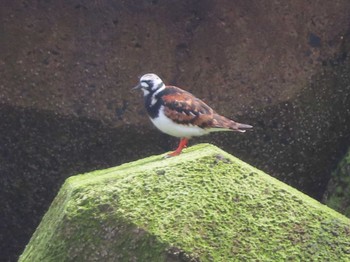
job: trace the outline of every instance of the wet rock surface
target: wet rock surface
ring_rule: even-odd
[[[345,0],[331,1],[296,1],[263,3],[259,1],[191,1],[175,4],[171,1],[97,1],[83,2],[76,0],[65,3],[58,1],[8,1],[1,2],[0,15],[2,20],[0,54],[0,122],[1,202],[3,217],[0,234],[0,260],[10,261],[16,260],[65,178],[74,174],[111,166],[175,148],[177,140],[161,134],[151,126],[143,108],[141,94],[130,92],[130,88],[136,84],[138,76],[146,72],[154,72],[160,75],[166,83],[179,85],[203,99],[221,114],[254,125],[254,131],[246,134],[221,133],[194,139],[190,143],[209,141],[317,199],[321,199],[332,171],[349,146],[350,123],[349,34],[350,4]]]

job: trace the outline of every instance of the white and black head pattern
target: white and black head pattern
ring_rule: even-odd
[[[162,105],[162,101],[160,98],[166,89],[166,87],[162,80],[155,74],[151,73],[149,73],[144,75],[140,78],[139,83],[134,89],[140,89],[143,91],[145,103],[145,106],[148,113],[151,118],[157,117],[161,106]]]
[[[143,92],[145,97],[146,96],[149,94],[152,94],[158,91],[160,90],[158,89],[164,89],[165,87],[164,83],[163,82],[156,74],[149,73],[144,75],[140,78],[139,85],[136,87],[140,88]]]

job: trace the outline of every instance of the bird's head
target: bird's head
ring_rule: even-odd
[[[165,87],[165,86],[163,82],[157,75],[152,73],[149,73],[142,76],[139,81],[139,84],[132,89],[140,89],[143,91],[144,95],[145,96],[151,93],[153,93],[160,89],[161,88]]]

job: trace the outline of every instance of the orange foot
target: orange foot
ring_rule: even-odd
[[[181,138],[178,148],[173,152],[166,155],[166,157],[173,157],[178,155],[182,152],[183,148],[187,147],[188,139],[186,138]]]

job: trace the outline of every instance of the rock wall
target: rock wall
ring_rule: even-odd
[[[2,57],[0,66],[2,79],[1,90],[2,102],[18,106],[39,108],[70,115],[74,114],[100,120],[110,120],[116,127],[128,123],[148,123],[143,114],[134,114],[142,107],[139,97],[130,93],[128,89],[135,84],[139,75],[146,72],[156,72],[168,83],[177,84],[186,88],[214,105],[217,110],[232,116],[247,113],[292,99],[312,81],[312,76],[322,70],[324,60],[328,60],[338,54],[349,25],[349,5],[346,0],[328,1],[285,1],[266,3],[258,1],[189,1],[175,4],[171,1],[96,1],[82,2],[77,0],[68,2],[56,1],[3,1],[1,13],[3,21],[2,29],[3,41],[1,48]],[[123,119],[116,121],[116,115]]]

